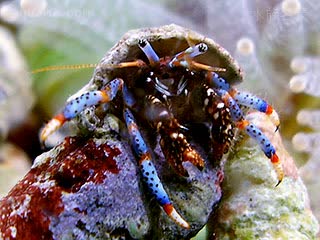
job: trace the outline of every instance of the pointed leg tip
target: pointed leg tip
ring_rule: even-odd
[[[270,117],[270,119],[276,127],[276,131],[275,132],[279,130],[280,124],[280,120],[278,115],[276,111],[272,108],[271,109],[268,113],[268,110],[266,114]]]
[[[275,187],[278,187],[280,183],[281,183],[283,179],[279,179],[277,185],[276,183]]]
[[[40,134],[39,139],[40,145],[43,150],[45,147],[45,143],[48,136],[47,135],[45,129],[43,129]]]
[[[177,224],[186,229],[190,229],[190,224],[186,221],[180,216],[180,219],[173,219],[176,223]]]
[[[190,227],[189,223],[183,219],[180,215],[175,209],[171,203],[169,203],[164,205],[163,204],[163,208],[166,213],[175,223],[184,228],[189,229]]]
[[[61,127],[67,120],[63,114],[58,114],[60,115],[57,115],[48,122],[42,129],[40,135],[40,142],[43,146],[49,136]]]
[[[186,224],[182,226],[185,227],[183,228],[190,229],[190,225],[186,222]]]

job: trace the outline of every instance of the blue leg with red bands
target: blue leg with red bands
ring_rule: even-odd
[[[250,93],[244,92],[240,92],[236,90],[235,89],[231,96],[235,99],[238,104],[249,107],[249,108],[257,110],[264,113],[269,116],[272,122],[276,125],[277,129],[279,128],[280,122],[278,115],[272,107],[271,105],[270,105],[264,100]]]
[[[128,107],[132,108],[136,105],[136,101],[134,97],[125,84],[124,84],[122,89],[124,104]]]
[[[67,121],[75,117],[79,113],[89,106],[92,106],[98,104],[103,98],[101,91],[91,91],[93,92],[88,92],[68,102],[62,112]]]
[[[246,92],[242,92],[236,91],[232,97],[237,101],[237,103],[254,109],[258,110],[258,111],[266,113],[269,107],[270,107],[267,102],[263,100],[252,94]]]
[[[250,108],[264,113],[268,115],[273,123],[276,125],[276,130],[279,128],[280,122],[278,115],[271,105],[270,105],[264,100],[250,93],[238,91],[237,89],[231,87],[229,83],[226,82],[224,78],[219,77],[219,75],[214,72],[208,72],[207,75],[208,80],[210,85],[219,89],[222,90],[229,92],[230,96],[240,105],[249,107]]]
[[[151,160],[151,155],[145,142],[136,124],[134,117],[129,109],[125,107],[124,112],[124,117],[130,137],[133,148],[135,152],[139,159],[139,163],[141,170],[143,178],[149,189],[158,202],[162,207],[168,216],[175,222],[179,225],[185,228],[190,228],[189,224],[179,215],[173,206],[170,200],[168,195],[164,189],[162,184],[157,174],[157,172]]]
[[[209,86],[217,88],[222,90],[229,91],[231,88],[230,84],[225,81],[225,79],[221,78],[217,73],[213,72],[208,72],[206,76],[206,77],[208,81]]]
[[[92,106],[97,105],[101,103],[106,103],[112,101],[122,87],[123,85],[123,80],[116,78],[107,84],[103,90],[99,90],[91,91],[84,93],[78,97],[69,101],[65,106],[61,113],[58,114],[52,119],[49,122],[42,130],[40,136],[40,140],[44,143],[47,137],[62,126],[65,122],[70,120],[74,118],[81,112],[86,108]]]
[[[218,89],[218,95],[219,93],[225,103],[230,109],[231,117],[234,122],[239,122],[243,119],[243,115],[242,111],[236,101],[231,97],[229,93],[225,90],[220,89],[219,91]]]
[[[230,110],[232,120],[233,120],[238,128],[245,131],[249,136],[257,142],[264,153],[271,161],[277,174],[278,182],[276,186],[281,182],[284,176],[283,170],[281,165],[280,160],[277,155],[274,147],[271,143],[269,139],[265,136],[259,128],[245,119],[241,110],[237,102],[227,91],[221,89],[218,91],[224,101],[228,106]]]
[[[279,182],[275,185],[278,186],[282,180],[284,176],[284,175],[281,163],[279,158],[276,153],[276,151],[274,147],[271,143],[269,139],[264,135],[258,127],[251,123],[245,120],[241,123],[241,124],[244,129],[249,136],[257,141],[260,147],[265,154],[270,160],[277,174],[278,181]]]
[[[260,129],[253,124],[252,123],[248,123],[243,125],[246,132],[251,138],[256,139],[261,148],[267,157],[271,160],[272,156],[276,154],[276,151],[274,147],[271,143],[269,139],[262,133]]]

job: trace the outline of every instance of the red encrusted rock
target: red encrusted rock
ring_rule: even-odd
[[[192,166],[186,166],[190,174],[189,180],[180,177],[172,170],[164,159],[158,145],[155,150],[155,163],[164,184],[175,205],[180,211],[193,224],[193,229],[185,230],[173,223],[150,196],[141,182],[139,170],[134,156],[128,143],[110,139],[104,139],[69,137],[62,144],[38,157],[29,173],[20,181],[0,203],[1,213],[0,231],[2,239],[87,239],[91,237],[95,239],[111,239],[115,237],[134,238],[143,238],[157,234],[159,239],[184,238],[189,234],[193,235],[205,224],[213,207],[219,200],[221,196],[220,183],[224,175],[219,167],[215,169],[209,166],[202,172]],[[164,229],[159,233],[158,228]]]
[[[62,146],[58,147],[58,153],[55,159],[49,156],[41,162],[37,162],[25,177],[19,182],[1,202],[1,218],[0,227],[3,239],[17,237],[21,238],[22,234],[24,239],[48,239],[52,238],[52,232],[48,229],[52,219],[57,217],[64,209],[64,205],[62,201],[62,195],[79,191],[80,187],[89,182],[97,184],[103,183],[107,172],[117,174],[119,170],[114,158],[120,154],[120,150],[116,148],[112,148],[106,144],[97,146],[92,139],[85,143],[78,139],[74,138],[68,138]]]

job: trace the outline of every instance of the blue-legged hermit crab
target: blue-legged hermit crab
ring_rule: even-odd
[[[42,143],[66,122],[74,118],[85,109],[105,103],[110,104],[107,111],[122,120],[125,124],[130,141],[141,171],[142,177],[152,194],[168,216],[176,223],[185,228],[190,228],[189,224],[175,209],[159,178],[152,159],[153,151],[141,133],[141,129],[148,129],[153,134],[159,136],[161,149],[166,159],[177,173],[182,176],[188,177],[188,173],[185,169],[183,163],[187,161],[191,163],[201,170],[205,167],[203,158],[194,148],[190,142],[192,128],[193,124],[201,124],[208,129],[208,149],[213,160],[219,159],[227,152],[234,138],[234,129],[242,130],[257,142],[266,156],[272,163],[277,174],[278,184],[282,181],[284,175],[281,164],[274,147],[262,131],[248,120],[242,110],[243,106],[262,112],[269,116],[275,125],[276,130],[279,125],[279,119],[277,114],[267,102],[252,94],[247,92],[238,91],[233,85],[241,81],[241,73],[237,65],[232,59],[229,54],[212,40],[191,31],[175,25],[169,25],[158,28],[149,28],[127,33],[117,44],[98,66],[95,75],[92,81],[97,88],[84,91],[68,101],[60,113],[53,117],[42,130],[40,136]]]

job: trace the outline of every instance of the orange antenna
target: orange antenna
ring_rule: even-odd
[[[37,69],[36,69],[30,72],[33,74],[37,74],[36,73],[51,71],[62,70],[73,70],[77,69],[94,68],[98,66],[100,66],[104,68],[118,68],[137,67],[142,67],[146,66],[146,63],[141,60],[134,60],[136,61],[128,62],[124,62],[116,64],[82,64],[68,65],[54,66],[50,66]]]
[[[98,64],[76,64],[74,65],[69,65],[53,66],[49,66],[33,70],[31,73],[34,74],[42,72],[52,71],[61,70],[72,70],[79,69],[94,68],[98,66]]]

